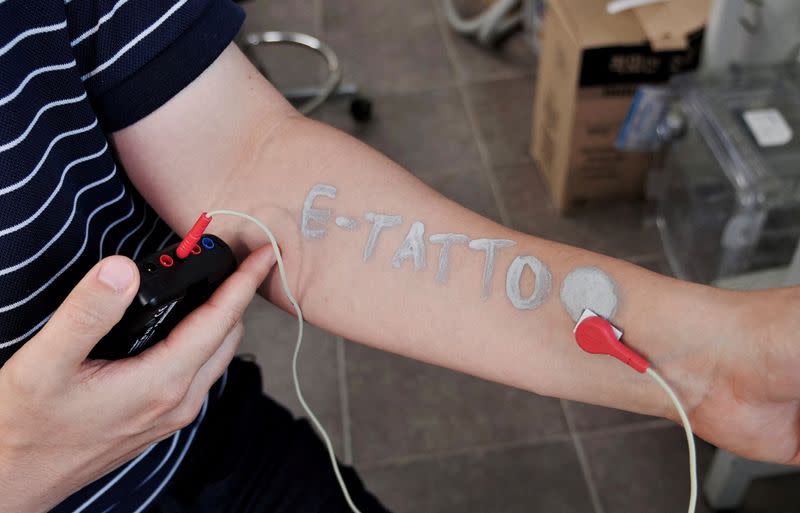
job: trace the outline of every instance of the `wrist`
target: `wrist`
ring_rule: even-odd
[[[625,328],[625,340],[646,357],[652,367],[666,379],[674,389],[689,414],[697,408],[709,394],[717,371],[720,343],[724,338],[719,335],[725,331],[738,329],[731,325],[732,320],[738,323],[740,319],[733,315],[731,309],[738,306],[739,301],[731,297],[727,291],[660,277],[664,281],[656,285],[647,296],[637,300],[636,311],[629,307],[620,312],[621,325]],[[680,420],[672,402],[660,388],[653,384],[649,388],[649,394],[652,398],[652,414],[676,421]]]

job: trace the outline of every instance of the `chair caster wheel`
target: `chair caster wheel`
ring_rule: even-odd
[[[350,115],[356,122],[361,123],[369,122],[372,118],[372,102],[366,98],[357,96],[350,102]]]

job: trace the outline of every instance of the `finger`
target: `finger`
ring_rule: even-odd
[[[240,321],[228,335],[223,343],[207,362],[201,367],[192,383],[187,398],[196,392],[204,394],[220,379],[237,353],[244,337],[245,331],[244,323]]]
[[[180,405],[176,407],[168,422],[168,429],[183,428],[196,418],[211,387],[222,377],[238,350],[244,335],[244,327],[240,321],[230,332],[218,349],[200,369],[189,387],[189,389]]]
[[[40,333],[22,348],[26,350],[25,356],[31,356],[37,359],[37,365],[49,365],[54,371],[71,372],[83,362],[96,344],[122,317],[138,289],[139,275],[136,266],[130,259],[120,256],[113,256],[105,259],[94,266],[76,286],[46,324]]]
[[[251,254],[211,297],[208,301],[199,307],[176,326],[164,342],[161,354],[167,357],[176,372],[193,377],[218,349],[227,335],[239,321],[258,288],[264,280],[275,262],[275,255],[271,246],[266,246]]]

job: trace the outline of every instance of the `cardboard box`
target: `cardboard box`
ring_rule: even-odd
[[[533,118],[531,153],[547,183],[555,206],[564,211],[589,201],[641,197],[647,170],[651,163],[651,154],[624,152],[614,149],[614,142],[626,116],[636,87],[640,85],[665,82],[675,73],[695,69],[699,63],[702,33],[711,0],[675,0],[610,15],[605,12],[606,0],[558,0],[550,2],[544,24]]]

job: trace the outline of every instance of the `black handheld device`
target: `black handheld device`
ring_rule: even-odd
[[[120,321],[94,348],[89,358],[114,360],[136,355],[166,337],[173,328],[188,314],[208,299],[224,280],[236,270],[237,262],[230,247],[217,236],[206,234],[196,244],[186,259],[180,259],[175,255],[177,244],[147,256],[136,262],[140,275],[140,284],[138,293]]]

